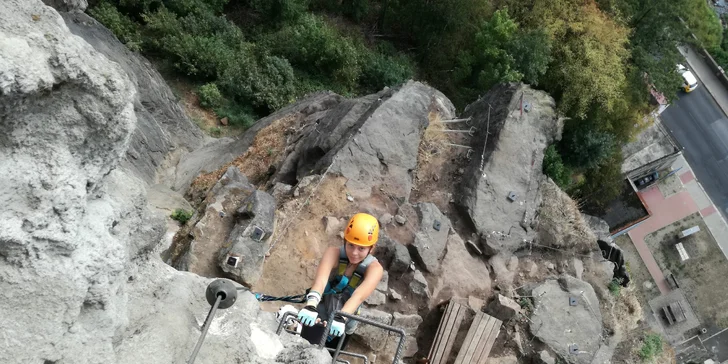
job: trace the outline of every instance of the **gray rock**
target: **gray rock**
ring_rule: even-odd
[[[579,259],[574,257],[573,260],[573,265],[576,278],[580,280],[582,279],[582,275],[584,271],[584,266],[583,262]]]
[[[402,295],[398,293],[393,289],[390,289],[390,298],[393,300],[398,301],[402,299]]]
[[[235,226],[230,233],[229,239],[231,246],[222,248],[218,257],[218,266],[226,273],[240,282],[249,285],[256,283],[262,272],[264,259],[269,246],[275,222],[275,199],[267,193],[260,190],[254,190],[243,202],[241,207],[237,210],[238,216]],[[231,259],[238,259],[237,264],[232,264]]]
[[[419,203],[415,206],[420,222],[420,230],[416,232],[414,243],[409,246],[413,257],[417,263],[421,265],[425,271],[432,273],[438,269],[446,247],[450,226],[450,222],[448,218],[440,212],[436,205],[429,203]],[[439,224],[439,230],[435,228]]]
[[[323,218],[324,229],[327,235],[332,236],[341,231],[343,225],[342,221],[335,217],[327,216]]]
[[[576,364],[591,363],[594,355],[599,348],[601,342],[602,326],[602,318],[597,297],[591,285],[570,276],[561,276],[558,280],[550,279],[533,289],[532,293],[535,302],[530,325],[531,333],[551,348],[554,352]],[[578,355],[568,354],[568,346],[564,343],[576,343],[581,351]],[[573,306],[568,305],[569,297],[576,297],[579,305]]]
[[[409,285],[411,291],[416,295],[417,295],[429,298],[430,294],[428,285],[427,281],[424,276],[419,270],[415,270],[413,278]]]
[[[268,192],[275,198],[275,200],[279,202],[285,198],[291,195],[292,186],[284,183],[277,182]]]
[[[379,351],[383,349],[387,341],[388,335],[380,329],[370,325],[360,324],[353,335],[353,338],[367,347],[375,351]],[[383,311],[372,309],[362,308],[360,316],[380,323],[390,325],[393,317],[392,314]]]
[[[403,216],[398,214],[399,215],[395,215],[394,220],[400,225],[404,225],[407,221],[406,217]]]
[[[539,354],[539,360],[540,360],[539,364],[556,364],[556,361],[551,354],[546,351],[547,350],[542,350]]]
[[[494,283],[504,292],[509,292],[513,287],[513,283],[518,267],[518,258],[514,256],[507,257],[501,254],[499,254],[490,258],[489,262],[493,270],[495,277]]]
[[[376,290],[383,292],[386,292],[388,289],[388,285],[389,275],[387,271],[384,271],[383,274],[382,278],[378,284],[376,288]]]
[[[546,262],[545,264],[546,268],[550,270],[554,270],[556,267],[554,263],[550,262]]]
[[[177,162],[191,160],[186,151],[201,147],[205,143],[205,139],[199,128],[189,118],[171,90],[152,64],[139,54],[129,51],[109,30],[89,16],[81,11],[85,6],[86,0],[46,0],[74,12],[62,13],[65,24],[71,32],[91,45],[100,55],[114,61],[124,72],[136,91],[133,97],[133,106],[137,121],[133,133],[128,141],[129,145],[120,164],[148,183],[161,183],[169,186],[176,191],[183,192],[197,174],[188,175],[185,184],[175,184],[176,174],[160,173],[160,167],[171,167],[170,170],[181,172],[184,168],[174,167]]]
[[[373,306],[380,305],[386,303],[386,295],[380,291],[376,290],[369,295],[365,301],[365,303],[366,303]]]
[[[478,298],[474,296],[468,296],[468,306],[473,310],[476,312],[480,312],[483,308],[486,302],[482,299]]]
[[[407,272],[409,268],[412,261],[408,249],[402,244],[397,243],[394,246],[394,252],[392,258],[392,262],[390,267],[390,271],[395,274]]]
[[[518,360],[516,356],[512,355],[506,355],[508,356],[498,357],[494,357],[488,358],[487,364],[518,364]]]
[[[302,178],[294,188],[293,197],[299,197],[302,193],[306,197],[314,187],[316,183],[317,184],[321,177],[320,175],[310,175]]]
[[[378,218],[379,222],[382,226],[390,224],[393,220],[393,216],[392,215],[388,213],[385,213]]]
[[[541,165],[545,148],[560,136],[561,124],[555,109],[555,102],[549,95],[522,84],[504,84],[493,88],[484,96],[474,103],[467,106],[461,117],[472,117],[471,121],[477,130],[474,140],[479,141],[474,147],[477,157],[472,159],[464,172],[460,189],[461,193],[456,203],[463,208],[479,233],[483,235],[501,231],[507,234],[511,226],[519,226],[524,217],[527,223],[533,220],[537,205],[532,201],[538,201],[539,189],[533,188],[543,177]],[[505,240],[499,244],[487,242],[501,251],[513,252],[521,246],[522,240]],[[522,96],[531,106],[531,112],[522,114],[511,112],[520,103]],[[511,191],[515,192],[524,203],[510,202],[506,197]],[[487,131],[489,136],[485,137]]]
[[[88,4],[87,0],[42,0],[45,4],[52,7],[60,12],[64,12],[77,11],[83,12],[87,8]]]
[[[392,326],[404,329],[407,335],[411,335],[412,336],[416,335],[419,327],[423,321],[422,317],[416,314],[402,314],[398,312],[394,312],[393,317]]]
[[[162,184],[156,184],[147,188],[148,205],[153,209],[157,210],[165,216],[168,216],[177,209],[182,209],[186,211],[193,211],[194,209],[190,204],[181,194]]]
[[[367,198],[371,193],[372,187],[379,185],[388,186],[390,195],[408,198],[412,185],[412,176],[410,171],[416,168],[421,134],[428,125],[430,106],[436,100],[445,106],[441,112],[445,115],[454,115],[454,107],[444,95],[428,86],[418,82],[410,81],[396,88],[388,88],[374,95],[343,101],[321,118],[315,128],[310,128],[286,158],[275,177],[279,182],[293,175],[299,180],[310,173],[321,173],[327,169],[346,178],[346,186],[354,198]]]
[[[201,213],[196,214],[189,223],[191,227],[189,234],[178,239],[171,250],[179,253],[170,258],[169,264],[180,270],[189,271],[207,277],[214,277],[218,276],[219,253],[227,241],[236,223],[235,215],[243,200],[255,191],[255,187],[249,183],[246,177],[236,167],[230,166],[208,193],[202,204],[206,206]]]
[[[597,239],[602,240],[608,243],[612,242],[610,231],[608,223],[604,220],[597,217],[585,214],[582,213],[582,217]]]
[[[520,305],[513,300],[509,298],[502,295],[498,294],[489,304],[486,311],[492,316],[497,318],[502,321],[507,321],[514,317],[521,309]]]
[[[518,353],[521,357],[525,356],[526,352],[519,332],[517,328],[514,334],[513,340],[516,345],[516,347],[518,351]]]

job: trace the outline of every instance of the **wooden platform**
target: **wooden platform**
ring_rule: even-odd
[[[454,364],[486,364],[491,350],[495,341],[499,334],[502,323],[502,321],[482,312],[478,312],[473,321],[456,359]]]
[[[428,356],[429,364],[445,364],[450,356],[457,334],[469,308],[457,303],[451,301],[447,306],[439,324],[435,338]]]

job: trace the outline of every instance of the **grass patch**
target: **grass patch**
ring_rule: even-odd
[[[616,296],[617,298],[620,294],[622,288],[621,283],[618,279],[614,278],[608,285],[608,288],[612,295]]]
[[[638,354],[643,363],[651,360],[662,352],[662,344],[663,346],[662,337],[658,334],[648,334],[643,340],[643,344],[640,349]]]
[[[185,224],[188,220],[189,221],[193,214],[193,212],[178,208],[178,209],[173,210],[175,211],[169,216],[173,219],[181,223],[181,224]]]

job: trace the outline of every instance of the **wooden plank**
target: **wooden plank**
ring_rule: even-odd
[[[479,364],[486,364],[488,358],[491,350],[499,334],[502,323],[502,321],[488,315],[489,318],[494,324],[486,340],[485,339],[486,344],[481,355],[481,360],[480,358]]]
[[[440,324],[439,322],[438,328],[429,353],[428,357],[431,361],[433,357],[433,353],[435,353],[439,345],[440,340],[443,333],[443,323],[447,322],[447,318],[448,318],[452,310],[453,306],[449,304],[445,307],[445,311],[441,317]]]
[[[484,334],[478,344],[475,355],[470,363],[485,363],[489,355],[489,340],[493,340],[491,338],[493,330],[497,327],[498,320],[497,320],[491,316],[484,314],[484,320],[487,324],[484,330]]]
[[[488,323],[482,314],[477,313],[468,331],[467,335],[454,364],[466,364],[471,362],[476,354],[476,350],[485,329]]]
[[[458,331],[463,319],[466,308],[459,304],[453,302],[449,302],[446,312],[447,317],[443,317],[436,336],[437,341],[433,342],[433,346],[430,353],[430,364],[439,364],[447,362]]]
[[[454,319],[455,319],[459,308],[457,303],[450,302],[447,306],[437,330],[435,341],[433,343],[429,357],[430,359],[430,363],[435,364],[439,363],[442,359],[443,352],[446,345],[446,341],[449,336],[448,327],[452,327]]]

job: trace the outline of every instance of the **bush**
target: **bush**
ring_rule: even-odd
[[[329,78],[343,88],[350,90],[355,88],[361,72],[361,62],[359,50],[352,40],[339,34],[337,30],[325,22],[322,18],[307,13],[297,23],[284,26],[282,29],[266,37],[264,42],[273,54],[288,59],[291,64],[303,71],[321,78]]]
[[[643,362],[650,360],[662,352],[662,337],[658,334],[649,334],[644,338],[642,346],[639,352],[639,355]]]
[[[141,33],[138,25],[128,17],[118,11],[115,6],[105,1],[103,1],[89,10],[90,14],[97,20],[114,33],[114,35],[132,51],[140,51],[143,43]]]
[[[565,162],[574,168],[581,169],[593,169],[597,168],[608,158],[615,148],[615,138],[611,134],[597,129],[588,123],[575,120],[575,124],[567,125],[561,145],[561,154]]]
[[[615,296],[619,296],[621,292],[621,287],[622,289],[621,283],[618,279],[614,278],[608,285],[608,288],[611,293]]]
[[[223,97],[218,88],[216,84],[212,83],[207,84],[203,85],[198,88],[198,95],[201,106],[207,108],[215,108],[221,106],[223,102]]]
[[[252,9],[264,16],[265,19],[270,22],[293,22],[299,19],[306,11],[309,4],[309,0],[251,0],[250,4]]]
[[[543,173],[550,177],[561,189],[567,189],[571,183],[571,170],[563,164],[562,158],[556,149],[554,143],[545,150],[542,167]]]
[[[239,104],[227,103],[227,104],[215,109],[214,111],[219,118],[227,118],[230,125],[243,128],[247,128],[251,126],[255,123],[256,119],[254,116],[254,112],[248,107],[243,106]]]
[[[369,13],[369,0],[343,0],[342,5],[341,4],[343,14],[355,21],[359,22],[365,18],[366,18]]]
[[[193,214],[193,212],[178,208],[178,209],[173,210],[175,211],[169,216],[173,219],[181,223],[181,224],[185,224],[188,220],[189,221]]]
[[[361,86],[370,91],[377,91],[386,86],[391,86],[400,84],[412,77],[414,67],[409,59],[403,56],[397,57],[392,57],[384,55],[380,53],[368,51],[367,57],[367,62],[365,62],[359,82]]]

